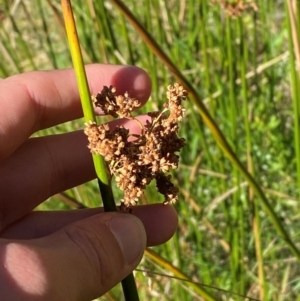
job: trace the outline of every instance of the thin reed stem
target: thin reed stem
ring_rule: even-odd
[[[62,6],[68,39],[77,81],[81,101],[85,120],[87,122],[96,122],[88,84],[80,47],[77,31],[70,0],[62,0]],[[98,183],[105,211],[116,211],[116,206],[114,200],[110,181],[110,177],[103,157],[98,155],[93,155],[93,160],[98,180]],[[132,272],[122,282],[122,284],[125,300],[129,301],[138,301],[139,297]]]
[[[291,74],[293,106],[294,118],[294,133],[296,156],[297,175],[298,183],[298,196],[300,196],[300,39],[298,30],[300,21],[299,16],[297,2],[292,0],[286,0],[287,6],[289,24],[288,28],[289,36],[289,41]]]

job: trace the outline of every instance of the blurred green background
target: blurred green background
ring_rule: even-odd
[[[195,89],[239,159],[260,185],[279,221],[288,232],[294,245],[299,247],[300,213],[299,207],[300,185],[300,139],[299,48],[299,16],[298,1],[182,0],[126,0],[126,5]],[[155,253],[147,253],[135,274],[141,300],[300,300],[300,276],[299,259],[289,250],[285,241],[280,238],[260,200],[234,164],[229,161],[217,145],[210,131],[198,113],[194,103],[190,101],[186,103],[187,111],[180,131],[187,143],[181,154],[181,163],[173,178],[180,190],[180,201],[175,205],[179,216],[179,226],[176,235],[165,245],[152,248]],[[64,26],[60,2],[53,0],[30,0],[18,1],[0,0],[0,77],[5,78],[11,75],[32,70],[60,69],[72,66]],[[141,112],[157,110],[165,100],[166,87],[175,81],[175,77],[130,24],[112,1],[73,0],[72,4],[75,15],[85,63],[95,62],[136,65],[146,70],[152,79],[153,91],[150,100]],[[93,181],[52,197],[38,208],[43,210],[76,208],[82,206],[94,207],[100,205],[97,183]],[[82,119],[36,133],[42,135],[67,132],[83,127]],[[153,185],[148,188],[140,203],[162,202]],[[122,292],[119,285],[100,300],[122,300]],[[116,199],[121,199],[121,193],[115,189]],[[176,268],[164,264],[162,257]],[[173,275],[190,281],[174,279]]]

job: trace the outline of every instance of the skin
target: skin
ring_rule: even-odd
[[[160,204],[133,207],[133,214],[117,212],[104,213],[102,208],[47,212],[31,211],[38,205],[54,194],[84,183],[95,178],[95,174],[90,154],[87,148],[87,139],[81,131],[37,138],[28,138],[37,131],[81,117],[82,111],[73,70],[42,71],[16,75],[0,81],[0,256],[0,299],[4,301],[9,300],[91,300],[103,294],[119,282],[137,266],[141,259],[146,246],[153,246],[166,242],[176,232],[177,222],[177,215],[173,207]],[[131,96],[140,100],[142,106],[150,96],[151,84],[148,75],[142,70],[136,67],[92,64],[86,67],[91,92],[95,93],[102,89],[102,85],[114,85],[119,93],[129,92]],[[123,120],[118,120],[109,124],[112,128],[118,124],[123,124],[135,133],[139,132],[138,124]],[[140,116],[141,121],[145,120],[146,116]]]

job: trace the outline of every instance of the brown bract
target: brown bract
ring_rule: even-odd
[[[187,92],[182,85],[176,83],[168,87],[167,96],[168,101],[164,106],[163,112],[154,112],[148,113],[150,119],[143,126],[131,113],[139,105],[138,101],[130,97],[127,92],[123,96],[117,95],[115,87],[104,87],[102,91],[92,98],[95,106],[100,108],[107,114],[117,117],[132,119],[139,123],[142,128],[141,135],[134,135],[134,139],[128,139],[131,136],[129,130],[121,126],[117,127],[110,131],[108,125],[104,124],[99,126],[93,122],[87,123],[84,131],[88,138],[89,144],[88,146],[92,153],[102,155],[108,163],[111,174],[115,176],[118,187],[124,191],[124,196],[122,200],[125,206],[135,205],[142,194],[146,186],[155,178],[157,190],[165,197],[165,203],[175,203],[178,198],[178,190],[171,181],[171,174],[165,174],[178,167],[179,157],[177,154],[185,143],[184,139],[178,137],[178,122],[182,120],[185,110],[182,106],[182,102],[187,96]]]

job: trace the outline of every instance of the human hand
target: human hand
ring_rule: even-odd
[[[103,294],[119,282],[135,268],[141,259],[146,246],[155,245],[165,242],[174,234],[177,224],[177,216],[173,207],[160,204],[134,207],[133,214],[112,212],[104,213],[102,208],[49,212],[31,212],[34,208],[52,195],[93,179],[95,175],[90,153],[86,146],[88,141],[81,131],[59,135],[27,139],[35,132],[71,120],[81,117],[82,113],[74,72],[70,69],[44,72],[33,72],[14,76],[0,82],[0,264],[0,297],[1,301],[12,300],[90,300]],[[100,65],[87,65],[87,75],[92,93],[96,93],[105,85],[115,85],[119,93],[128,92],[143,103],[149,96],[151,87],[149,78],[145,72],[135,67]],[[121,123],[135,132],[139,131],[138,124],[121,120],[112,122],[110,126]]]

